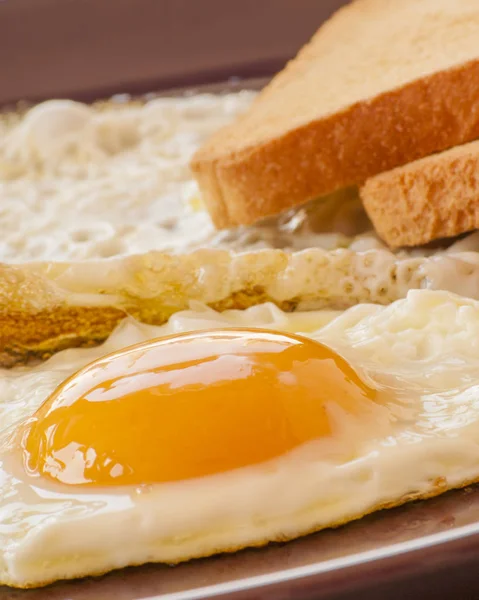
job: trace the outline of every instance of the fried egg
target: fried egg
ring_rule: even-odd
[[[479,480],[479,303],[447,293],[420,290],[388,306],[359,305],[342,313],[320,312],[286,314],[270,304],[220,314],[196,303],[159,328],[126,319],[100,348],[63,350],[42,365],[0,372],[1,457],[0,472],[0,581],[15,587],[40,586],[56,580],[103,573],[113,569],[150,562],[176,563],[193,558],[289,539],[357,519],[377,509],[398,505],[412,498],[424,498]]]

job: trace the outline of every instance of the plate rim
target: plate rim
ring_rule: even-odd
[[[240,579],[184,591],[138,597],[136,600],[199,600],[229,598],[241,598],[242,594],[253,592],[261,593],[262,589],[268,594],[274,586],[293,584],[329,575],[331,580],[347,571],[375,570],[398,559],[402,567],[406,566],[421,552],[427,552],[429,557],[450,552],[455,561],[449,561],[447,567],[453,562],[465,562],[462,554],[457,551],[459,546],[469,543],[479,548],[479,521],[446,531],[440,532],[393,544],[377,549],[360,552],[307,565]],[[458,493],[462,490],[454,490],[448,493]],[[329,597],[322,594],[318,598]],[[423,568],[419,571],[427,571],[428,568]],[[433,561],[429,568],[434,568]],[[385,581],[392,578],[386,576]]]

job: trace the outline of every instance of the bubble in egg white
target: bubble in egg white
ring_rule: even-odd
[[[92,115],[91,110],[84,104],[68,100],[52,100],[40,104],[32,108],[27,114],[22,125],[24,138],[41,159],[48,159],[53,155],[58,155],[69,150],[75,144],[85,143],[88,138],[93,138]]]
[[[111,113],[105,112],[95,116],[93,124],[95,131],[96,140],[99,147],[108,154],[112,155],[132,149],[139,143],[141,134],[140,127],[140,118],[136,112],[121,115],[120,119],[115,112]]]

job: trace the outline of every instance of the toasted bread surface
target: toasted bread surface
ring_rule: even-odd
[[[477,90],[479,79],[479,4],[474,0],[357,0],[338,12],[320,28],[311,41],[262,92],[245,115],[213,136],[193,157],[192,167],[216,226],[223,227],[249,223],[349,185],[360,183],[382,172],[479,137],[479,97]]]
[[[455,236],[479,228],[479,142],[474,142],[422,159],[369,179],[361,189],[361,196],[366,210],[378,233],[390,247],[413,246],[429,243],[434,240]]]

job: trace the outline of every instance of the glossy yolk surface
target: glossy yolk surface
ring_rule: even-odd
[[[358,414],[374,400],[376,392],[365,385],[350,366],[329,348],[303,337],[264,330],[243,330],[219,330],[173,336],[131,347],[94,362],[62,384],[47,400],[22,430],[21,437],[25,467],[31,475],[41,475],[72,485],[112,485],[141,484],[177,481],[219,473],[269,460],[285,453],[306,442],[335,434],[328,407],[333,403],[349,413]]]

